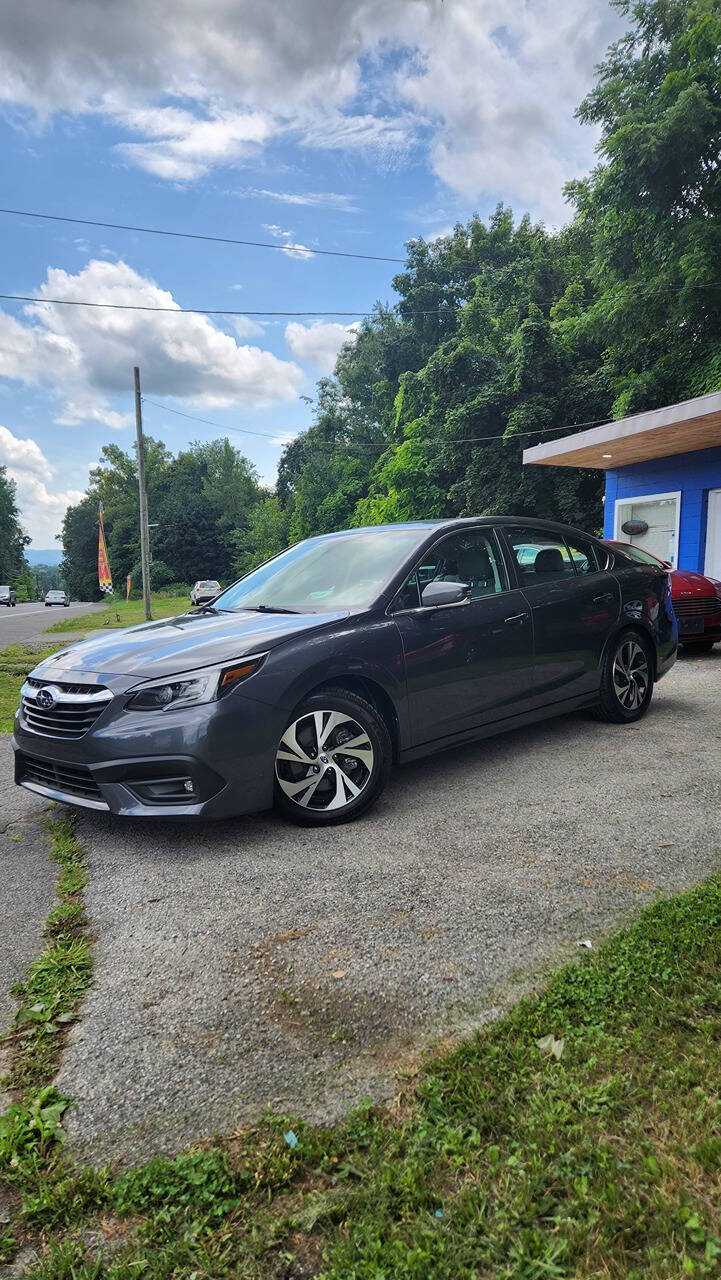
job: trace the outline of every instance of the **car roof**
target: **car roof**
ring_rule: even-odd
[[[589,534],[577,527],[549,519],[541,519],[524,515],[485,515],[477,516],[365,526],[315,536],[315,538],[340,538],[348,535],[384,531],[417,531],[419,536],[436,531],[449,531],[471,527],[502,526],[521,526],[527,529],[550,530],[567,533],[572,532],[599,540],[595,535]]]

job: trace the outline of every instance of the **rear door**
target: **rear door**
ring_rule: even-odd
[[[589,540],[572,535],[520,524],[514,527],[504,527],[503,531],[512,559],[515,563],[522,592],[532,611],[535,654],[534,707],[594,692],[599,687],[601,658],[606,640],[620,614],[621,596],[619,584],[606,567],[610,557]]]
[[[530,608],[521,591],[510,583],[500,544],[491,528],[468,529],[445,535],[425,553],[389,608],[402,638],[414,746],[446,738],[516,714],[528,708],[533,695],[533,643]],[[470,586],[470,600],[430,610],[422,608],[421,592],[430,581],[462,581]]]

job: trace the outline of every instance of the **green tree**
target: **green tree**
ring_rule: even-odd
[[[588,178],[569,187],[580,220],[590,232],[592,246],[591,277],[598,293],[594,306],[575,323],[582,335],[590,334],[602,345],[616,395],[613,414],[620,416],[721,387],[721,167],[721,81],[719,70],[721,7],[716,0],[625,0],[615,6],[633,21],[628,33],[610,49],[595,86],[578,110],[581,120],[601,127],[600,164]]]
[[[26,571],[27,567],[24,556],[24,550],[30,540],[21,527],[16,499],[15,482],[8,478],[5,466],[0,466],[0,583],[10,585]]]
[[[252,508],[248,528],[233,534],[236,552],[232,567],[234,576],[241,577],[255,567],[281,552],[288,545],[289,533],[289,515],[283,509],[277,496],[272,494],[268,494]]]

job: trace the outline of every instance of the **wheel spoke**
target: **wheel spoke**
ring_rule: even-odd
[[[336,788],[333,797],[325,807],[328,809],[337,809],[349,803],[345,788],[350,792],[351,800],[360,794],[361,788],[355,785],[347,775],[339,769],[335,769],[335,774]]]
[[[339,746],[334,749],[334,757],[336,764],[338,756],[349,755],[358,758],[370,770],[373,764],[373,753],[372,746],[366,734],[362,734],[346,742],[342,742]]]
[[[284,792],[290,797],[297,800],[302,804],[306,804],[315,790],[322,775],[311,774],[297,781],[293,781],[285,780],[279,777],[278,781]],[[306,800],[301,798],[303,792],[310,790],[310,793]]]
[[[281,745],[287,747],[287,752],[284,752],[279,749],[278,754],[278,759],[285,759],[297,763],[301,763],[310,764],[314,763],[313,759],[309,756],[297,741],[296,730],[299,722],[295,722],[287,728],[281,739]]]
[[[317,724],[317,717],[327,715],[328,718],[323,729],[319,736],[318,746],[319,752],[324,748],[331,733],[342,724],[349,722],[349,717],[342,713],[336,711],[315,713]],[[349,723],[356,723],[352,721]]]

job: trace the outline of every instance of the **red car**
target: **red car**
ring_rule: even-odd
[[[684,647],[698,651],[710,651],[714,644],[721,641],[721,582],[691,570],[673,570],[668,562],[637,546],[619,541],[608,541],[606,545],[622,550],[625,554],[642,563],[660,564],[669,570],[673,605],[679,627],[679,641]]]

